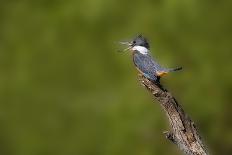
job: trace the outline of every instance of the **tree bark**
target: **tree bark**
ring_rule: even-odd
[[[194,123],[190,118],[184,111],[173,96],[165,89],[163,87],[160,83],[154,83],[150,81],[145,77],[141,75],[139,75],[139,80],[143,86],[144,86],[151,92],[154,97],[159,103],[164,110],[168,118],[170,126],[171,126],[172,130],[170,131],[164,132],[165,135],[167,139],[176,144],[182,152],[183,152],[187,155],[208,155],[208,154],[203,144],[199,134]]]

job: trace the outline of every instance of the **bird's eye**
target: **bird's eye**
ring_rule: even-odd
[[[137,42],[135,41],[131,42],[134,44]]]

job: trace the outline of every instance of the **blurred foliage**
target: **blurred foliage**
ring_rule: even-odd
[[[5,155],[101,155],[161,155],[180,154],[178,149],[164,138],[162,132],[169,128],[164,114],[158,104],[154,103],[150,95],[138,82],[135,70],[129,53],[117,53],[118,46],[117,41],[129,39],[140,33],[144,34],[150,40],[152,53],[163,66],[170,67],[183,66],[183,71],[171,74],[162,79],[162,83],[172,92],[196,123],[210,151],[214,154],[232,155],[232,135],[231,110],[232,74],[231,70],[232,62],[232,20],[231,16],[232,1],[200,0],[136,0],[132,1],[116,0],[65,0],[38,0],[33,1],[25,0],[16,1],[10,0],[6,1],[2,0],[0,4],[0,118],[0,154]]]

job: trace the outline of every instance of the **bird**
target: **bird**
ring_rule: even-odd
[[[147,39],[140,34],[141,35],[136,36],[132,41],[128,42],[120,42],[121,44],[126,45],[129,47],[122,51],[130,51],[132,52],[133,62],[135,66],[139,73],[140,73],[148,79],[153,82],[158,83],[160,82],[160,78],[167,74],[171,72],[177,71],[182,69],[182,67],[172,68],[165,68],[160,65],[153,57],[151,54],[150,49],[150,45]]]

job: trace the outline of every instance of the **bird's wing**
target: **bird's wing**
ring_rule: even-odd
[[[156,63],[154,61],[150,55],[145,55],[138,53],[134,53],[133,58],[134,63],[139,70],[143,73],[147,75],[152,79],[156,78],[156,74],[157,68],[158,70],[160,66]]]

